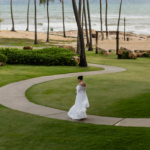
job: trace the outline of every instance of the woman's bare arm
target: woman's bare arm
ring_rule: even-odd
[[[84,82],[82,82],[78,85],[82,85],[80,86],[86,87],[86,83]]]

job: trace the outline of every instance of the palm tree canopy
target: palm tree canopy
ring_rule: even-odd
[[[39,0],[39,4],[44,4],[45,5],[47,1],[55,2],[53,1],[55,0]]]

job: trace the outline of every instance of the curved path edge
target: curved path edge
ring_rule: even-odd
[[[87,119],[82,121],[73,120],[68,117],[66,111],[56,109],[39,105],[35,104],[31,102],[25,97],[25,93],[27,89],[36,84],[53,80],[65,78],[74,77],[81,75],[85,76],[94,75],[105,74],[121,72],[126,71],[126,69],[119,67],[102,65],[92,64],[87,64],[90,66],[101,67],[105,69],[106,70],[96,71],[86,72],[72,73],[55,75],[39,77],[21,81],[9,84],[0,88],[0,104],[11,109],[23,112],[41,116],[49,118],[53,118],[55,119],[71,121],[76,122],[89,123],[93,124],[106,125],[124,126],[143,127],[150,127],[150,119],[139,119],[125,118],[105,117],[89,115]]]

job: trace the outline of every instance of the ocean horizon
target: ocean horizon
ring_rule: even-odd
[[[122,10],[120,27],[120,31],[124,31],[124,16],[126,19],[126,30],[127,32],[131,32],[137,34],[143,34],[150,35],[150,1],[148,0],[124,0],[122,6]],[[13,0],[13,9],[15,25],[15,29],[19,31],[24,31],[26,30],[27,14],[27,8],[28,0]],[[58,1],[53,2],[55,3],[50,2],[49,8],[50,18],[50,28],[53,28],[54,31],[62,31],[63,29],[62,18],[62,7],[60,2]],[[116,31],[117,27],[118,19],[119,14],[120,0],[108,0],[108,30],[111,31]],[[11,21],[10,6],[10,0],[6,0],[4,1],[0,0],[0,19],[4,19],[0,26],[1,30],[11,30],[12,25]],[[71,0],[64,0],[65,4],[65,25],[66,31],[73,30],[77,30],[77,28],[73,11]],[[91,19],[92,25],[92,29],[96,30],[100,30],[100,7],[99,0],[89,0],[90,2]],[[37,12],[38,32],[46,32],[47,30],[47,18],[46,5],[44,8],[44,5],[39,5],[39,2],[37,2]],[[34,0],[31,0],[30,9],[30,24],[29,29],[30,31],[34,31]],[[103,30],[105,30],[105,0],[102,1],[103,5]]]

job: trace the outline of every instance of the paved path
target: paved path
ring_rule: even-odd
[[[9,108],[23,112],[32,114],[42,116],[49,118],[53,118],[62,120],[66,120],[71,121],[78,122],[80,121],[76,121],[69,118],[66,111],[55,109],[35,104],[29,101],[28,100],[25,96],[25,91],[33,85],[48,81],[53,80],[64,78],[75,77],[81,75],[85,76],[92,75],[115,73],[119,72],[126,71],[126,69],[118,67],[101,65],[91,64],[88,65],[92,66],[101,67],[105,68],[105,70],[97,71],[74,73],[47,76],[30,79],[10,84],[0,88],[0,104],[1,104]],[[123,118],[105,117],[88,115],[88,119],[79,122],[104,125],[126,126],[141,127],[150,127],[150,119],[137,119]]]

